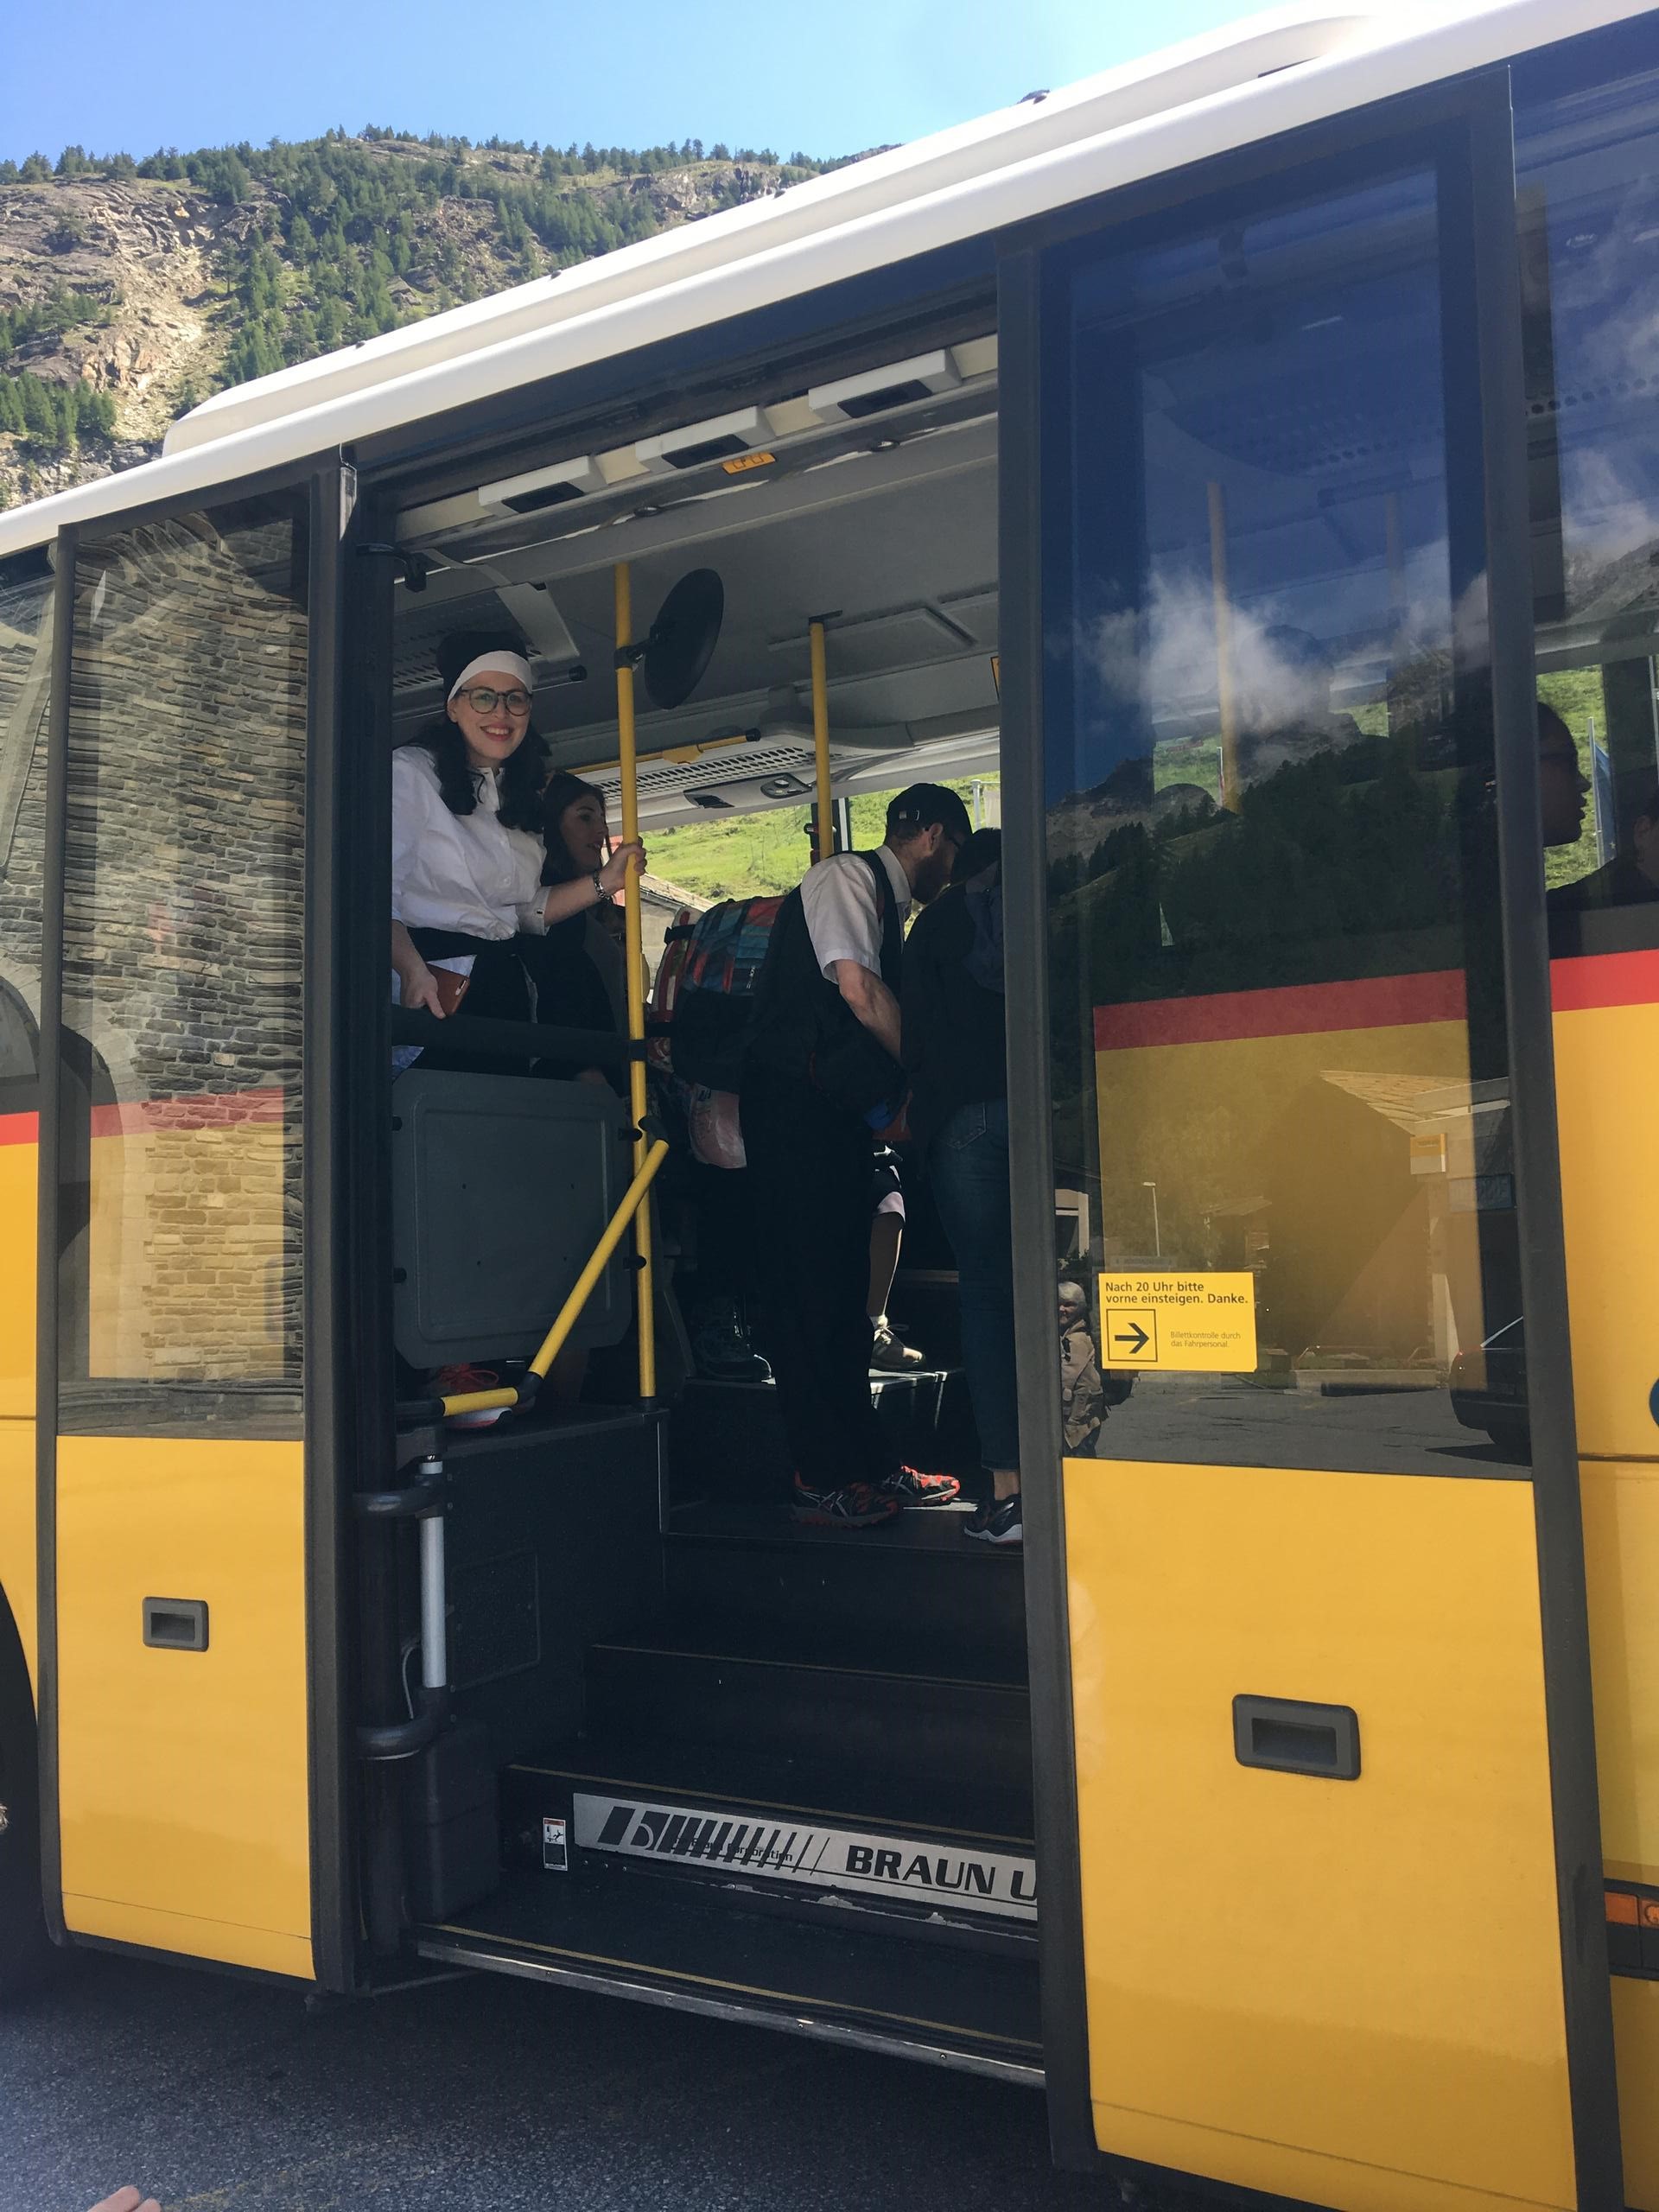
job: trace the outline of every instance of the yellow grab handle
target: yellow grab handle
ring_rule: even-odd
[[[605,1268],[640,1206],[670,1148],[664,1139],[651,1140],[642,1163],[530,1365],[538,1378],[544,1379],[575,1325]],[[446,1417],[464,1412],[513,1408],[519,1402],[518,1390],[509,1388],[449,1395],[441,1401]]]

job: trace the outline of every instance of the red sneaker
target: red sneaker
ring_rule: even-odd
[[[502,1378],[497,1371],[469,1364],[458,1364],[442,1369],[429,1387],[434,1397],[445,1398],[494,1389],[500,1387]],[[506,1408],[484,1408],[448,1415],[446,1425],[454,1428],[483,1428],[497,1424]]]
[[[961,1484],[957,1478],[944,1475],[924,1472],[903,1463],[876,1488],[876,1496],[893,1499],[900,1508],[927,1509],[949,1505],[959,1497]]]
[[[879,1492],[868,1484],[855,1483],[828,1490],[813,1488],[798,1474],[793,1478],[792,1505],[793,1518],[804,1524],[850,1528],[877,1526],[893,1518],[900,1510],[900,1502],[895,1497]]]

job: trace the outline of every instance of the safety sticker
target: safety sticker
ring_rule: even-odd
[[[1249,1272],[1204,1270],[1188,1273],[1103,1274],[1100,1278],[1101,1339],[1100,1361],[1103,1368],[1173,1371],[1254,1372],[1257,1364],[1254,1275]]]
[[[579,1848],[831,1889],[866,1897],[900,1897],[928,1905],[1031,1922],[1038,1916],[1035,1860],[992,1849],[839,1828],[762,1814],[746,1819],[716,1808],[577,1792],[574,1794],[575,1840]]]
[[[544,1871],[569,1872],[568,1827],[566,1818],[543,1816],[542,1823],[543,1846],[543,1864]]]

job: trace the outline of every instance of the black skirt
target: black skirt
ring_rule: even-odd
[[[412,943],[426,962],[472,956],[474,963],[467,989],[457,1012],[463,1017],[529,1023],[532,1018],[531,988],[521,950],[524,939],[488,940],[442,929],[416,927],[408,931]],[[435,1045],[423,1049],[418,1065],[423,1069],[488,1073],[529,1074],[529,1063],[523,1059],[474,1054]]]

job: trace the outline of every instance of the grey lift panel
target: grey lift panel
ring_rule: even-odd
[[[420,1369],[493,1357],[527,1357],[535,1352],[628,1185],[632,1166],[625,1109],[607,1085],[423,1070],[416,1065],[393,1085],[392,1189],[395,1255],[394,1331],[397,1351]],[[625,1238],[621,1255],[607,1268],[570,1339],[579,1346],[613,1344],[625,1333],[632,1309],[632,1276],[623,1262],[631,1244]]]

